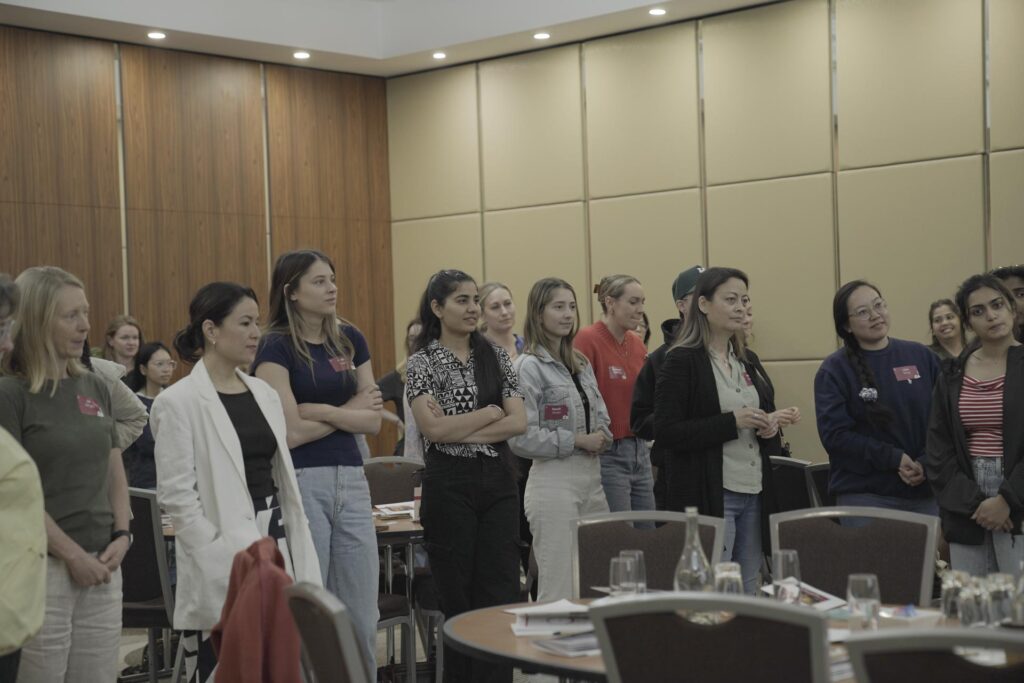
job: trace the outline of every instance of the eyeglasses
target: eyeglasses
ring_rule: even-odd
[[[856,318],[862,320],[867,320],[871,318],[873,314],[882,315],[887,311],[887,306],[884,299],[879,299],[872,303],[870,307],[861,307],[849,314],[849,318]]]
[[[174,370],[177,366],[177,361],[173,360],[162,360],[153,362],[152,365],[158,369],[169,369]]]

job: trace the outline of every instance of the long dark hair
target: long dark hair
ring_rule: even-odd
[[[875,400],[863,399],[868,419],[880,427],[887,426],[893,419],[892,413],[880,400],[877,381],[870,367],[867,363],[859,343],[853,334],[848,328],[850,315],[848,309],[848,302],[853,292],[862,287],[867,287],[873,290],[881,297],[882,295],[878,287],[864,280],[854,280],[841,286],[834,295],[833,304],[833,314],[835,330],[843,343],[844,351],[856,374],[862,390],[874,390]]]
[[[700,310],[699,303],[701,298],[710,301],[721,286],[731,279],[739,279],[749,288],[749,278],[742,270],[726,267],[711,267],[704,270],[697,278],[689,305],[689,310],[671,347],[701,348],[706,350],[711,339],[711,329],[707,319],[707,315]],[[745,350],[745,336],[741,331],[731,337],[734,352],[739,359],[746,361],[747,357]]]
[[[206,343],[202,328],[203,323],[208,320],[219,326],[243,299],[249,298],[258,303],[258,298],[251,288],[237,283],[220,281],[207,284],[198,290],[189,305],[190,323],[175,335],[173,345],[182,361],[193,365],[201,356]]]
[[[940,346],[940,342],[934,333],[932,325],[932,319],[934,314],[937,309],[945,306],[951,309],[954,314],[957,315],[959,324],[961,344],[966,347],[967,341],[963,310],[958,307],[956,303],[946,297],[935,301],[930,304],[928,316],[929,324],[929,330],[931,330],[931,338],[934,346]]]
[[[145,388],[146,384],[146,377],[141,371],[141,367],[146,366],[156,352],[162,350],[166,352],[170,355],[170,350],[166,345],[159,341],[154,341],[142,345],[136,355],[134,369],[125,377],[125,382],[129,388],[136,392]]]

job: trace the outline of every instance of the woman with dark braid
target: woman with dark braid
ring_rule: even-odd
[[[818,431],[831,463],[829,489],[839,505],[864,505],[937,515],[937,507],[920,461],[924,453],[933,386],[940,373],[939,362],[935,354],[922,344],[889,337],[890,318],[886,303],[877,287],[861,279],[843,285],[834,295],[833,310],[835,329],[844,346],[824,360],[815,377],[815,405]]]

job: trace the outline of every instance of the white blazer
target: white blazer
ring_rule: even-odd
[[[254,509],[246,483],[243,456],[238,435],[201,359],[188,376],[159,394],[151,410],[151,427],[154,434],[159,504],[170,517],[176,534],[177,586],[173,625],[175,629],[210,630],[219,620],[226,597],[234,555],[262,537],[256,526]],[[271,463],[297,583],[305,580],[322,586],[319,563],[306,518],[286,440],[285,418],[277,392],[266,382],[236,371],[253,395],[276,438],[277,450]]]

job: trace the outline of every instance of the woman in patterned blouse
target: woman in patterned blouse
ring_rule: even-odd
[[[517,602],[519,591],[519,507],[514,458],[505,440],[526,431],[525,409],[516,374],[506,351],[488,342],[477,330],[480,308],[477,284],[468,274],[455,270],[443,270],[432,276],[421,299],[419,314],[423,327],[413,346],[415,352],[407,361],[407,396],[423,440],[425,459],[421,516],[429,560],[446,618],[481,607]],[[511,668],[472,660],[449,650],[445,654],[445,681],[511,681]]]

